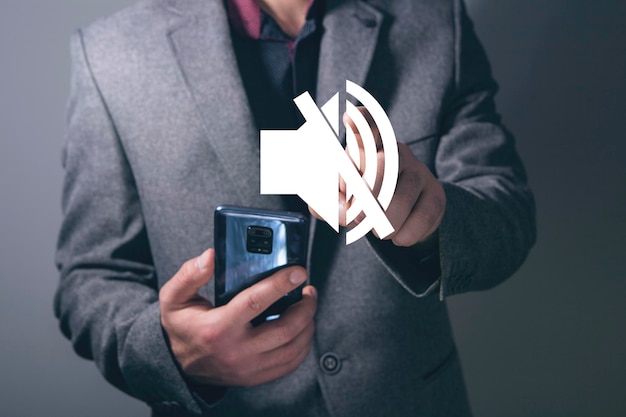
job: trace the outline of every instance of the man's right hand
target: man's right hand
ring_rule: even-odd
[[[216,308],[207,300],[198,294],[198,290],[210,281],[214,270],[214,250],[210,249],[198,257],[187,261],[180,269],[160,290],[161,323],[169,338],[172,351],[187,378],[196,383],[224,386],[252,386],[275,380],[296,370],[309,353],[314,332],[314,317],[317,307],[317,293],[314,287],[306,286],[302,291],[303,298],[283,313],[279,319],[254,327],[249,323],[276,301],[306,281],[306,271],[300,267],[291,267],[283,269],[238,294],[226,305]]]

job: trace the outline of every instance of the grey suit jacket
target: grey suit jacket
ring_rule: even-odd
[[[447,207],[439,232],[442,275],[434,284],[418,274],[412,259],[392,260],[372,236],[346,247],[344,235],[335,236],[333,244],[313,245],[310,280],[320,291],[313,351],[297,371],[277,381],[251,388],[231,388],[217,404],[207,404],[185,381],[170,352],[161,328],[157,291],[185,261],[212,245],[212,212],[219,203],[281,209],[282,197],[259,195],[259,140],[237,67],[221,0],[146,0],[77,32],[72,39],[72,78],[67,141],[62,158],[66,173],[63,197],[64,217],[56,256],[61,276],[54,307],[63,331],[80,355],[93,359],[107,380],[126,392],[148,403],[157,415],[270,416],[461,416],[470,414],[443,298],[456,293],[489,288],[509,277],[523,261],[534,240],[534,205],[511,135],[502,127],[492,99],[497,88],[461,0],[327,1],[319,66],[317,100],[320,104],[345,87],[346,78],[365,86],[386,108],[398,137],[440,178],[447,196]],[[338,360],[334,371],[319,361],[324,355]]]

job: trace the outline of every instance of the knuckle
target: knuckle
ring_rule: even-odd
[[[307,342],[310,347],[311,342],[315,332],[315,323],[312,321],[311,321],[304,331],[305,335],[305,339]]]
[[[161,305],[162,310],[169,305],[172,304],[172,293],[170,289],[170,286],[166,283],[161,289],[158,296],[160,305]]]
[[[278,336],[279,340],[283,343],[287,343],[293,339],[297,335],[297,331],[295,323],[290,322],[286,322],[281,325],[278,329]]]
[[[220,362],[223,367],[235,378],[240,379],[244,377],[242,374],[243,367],[237,366],[242,362],[236,352],[236,349],[227,349],[221,353],[220,358]]]
[[[436,213],[436,217],[440,217],[440,214],[444,212],[446,207],[446,199],[445,194],[442,189],[440,184],[436,191],[433,195],[431,199],[431,204],[433,208],[434,213]]]
[[[222,329],[218,326],[209,326],[205,329],[204,329],[200,335],[201,343],[205,346],[212,346],[218,343],[222,339],[223,333]]]
[[[396,195],[399,197],[403,197],[407,198],[412,197],[416,195],[421,191],[424,186],[424,180],[422,176],[418,172],[413,170],[409,170],[402,173],[400,180],[401,187]]]
[[[282,348],[279,354],[271,357],[267,362],[268,367],[273,368],[281,368],[290,363],[293,359],[295,352],[292,345]]]
[[[435,214],[433,210],[422,210],[416,213],[416,228],[423,230],[428,230],[431,226],[435,224],[439,216],[439,212]]]
[[[308,340],[301,352],[301,360],[302,362],[311,351],[312,349],[312,344],[311,340]]]
[[[400,233],[402,234],[397,234],[392,238],[392,242],[397,246],[399,246],[406,247],[411,246],[417,242],[417,239],[411,236],[406,233]]]
[[[411,185],[409,189],[406,190],[406,192],[400,192],[398,193],[394,196],[396,205],[400,207],[405,207],[409,206],[412,207],[415,201],[415,199],[412,194],[412,193],[415,188]]]
[[[433,211],[431,215],[430,216],[430,220],[431,220],[429,224],[431,227],[437,225],[441,220],[443,216],[443,214],[445,210],[445,202],[438,201],[434,201],[433,204]]]
[[[170,341],[177,337],[177,328],[175,319],[172,321],[172,317],[164,312],[161,313],[160,319],[161,325],[165,331]]]
[[[277,295],[281,295],[288,292],[289,290],[287,287],[286,289],[284,284],[285,280],[283,279],[274,279],[270,281],[270,283],[272,292]]]
[[[177,276],[177,280],[179,281],[181,285],[186,286],[192,285],[194,280],[193,279],[195,271],[194,265],[194,261],[186,261],[182,266],[178,272]]]
[[[256,292],[250,292],[247,296],[246,300],[247,306],[247,307],[250,311],[254,313],[259,312],[262,310],[262,305],[261,300],[259,296]]]
[[[297,310],[293,312],[295,313],[289,318],[296,334],[300,333],[308,324],[312,321],[316,311],[317,307],[316,301],[307,297],[306,299],[301,300]]]
[[[415,165],[415,169],[421,173],[427,172],[430,173],[430,171],[426,164],[422,161],[416,158],[415,159],[414,163]],[[410,153],[410,148],[409,151]]]
[[[280,355],[275,355],[268,357],[264,359],[264,366],[269,369],[274,368],[278,368],[284,365],[284,363],[289,361],[290,355],[289,349],[285,348],[280,352]]]

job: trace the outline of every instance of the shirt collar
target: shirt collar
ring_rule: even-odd
[[[226,6],[229,20],[232,26],[239,34],[252,39],[262,39],[263,19],[264,12],[260,9],[255,0],[226,0]],[[321,0],[309,0],[307,16],[307,21],[317,18],[321,15]]]

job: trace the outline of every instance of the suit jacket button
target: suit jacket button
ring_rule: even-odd
[[[329,352],[323,355],[319,360],[319,364],[321,368],[325,373],[329,375],[333,375],[339,372],[341,368],[341,360],[335,353]]]

